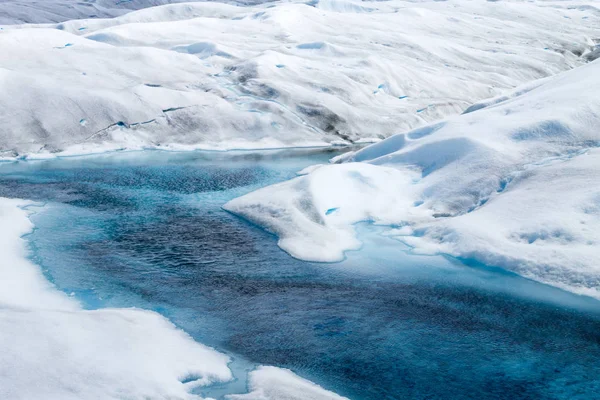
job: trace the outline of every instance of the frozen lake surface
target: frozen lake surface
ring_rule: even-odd
[[[37,229],[28,237],[33,259],[58,288],[80,300],[85,308],[138,307],[158,311],[198,340],[234,357],[232,368],[238,381],[202,392],[213,397],[246,391],[245,372],[259,363],[289,368],[302,376],[351,399],[594,399],[600,392],[600,309],[598,301],[535,283],[508,272],[440,256],[412,256],[401,243],[380,234],[385,228],[364,224],[357,226],[364,247],[348,254],[343,262],[326,265],[295,260],[276,246],[276,237],[220,208],[224,203],[258,188],[290,178],[309,165],[325,162],[338,153],[330,150],[308,149],[257,152],[209,152],[175,153],[153,151],[0,164],[0,196],[33,199],[44,205],[31,217]]]

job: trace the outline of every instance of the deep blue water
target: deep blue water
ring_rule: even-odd
[[[400,243],[379,234],[380,228],[365,224],[356,227],[365,244],[361,250],[349,253],[345,262],[333,264],[306,263],[292,258],[276,246],[276,237],[220,209],[226,201],[257,188],[295,176],[296,171],[312,164],[325,162],[336,153],[313,149],[244,153],[186,153],[142,152],[0,165],[0,196],[34,199],[45,205],[32,217],[37,229],[28,237],[33,258],[60,289],[75,296],[88,308],[136,306],[159,311],[198,340],[234,356],[238,383],[207,391],[213,396],[244,391],[244,371],[256,364],[283,366],[338,393],[356,399],[600,399],[600,302],[532,282],[501,270],[445,258],[410,255]]]

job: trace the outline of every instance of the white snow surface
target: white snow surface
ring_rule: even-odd
[[[466,1],[419,1],[355,2],[348,0],[320,0],[307,4],[294,1],[263,4],[248,7],[208,2],[172,4],[134,11],[113,19],[79,19],[52,25],[4,25],[0,35],[0,158],[13,158],[30,154],[40,157],[124,149],[161,148],[181,150],[253,148],[328,145],[383,138],[465,110],[471,103],[501,94],[520,85],[576,67],[592,59],[600,33],[600,13],[594,1],[512,1],[492,2]],[[136,8],[143,3],[138,1],[118,6]]]
[[[23,23],[52,23],[63,22],[67,20],[87,18],[108,18],[120,16],[130,11],[167,4],[187,2],[196,0],[70,0],[0,0],[0,25],[9,25]],[[222,3],[253,4],[264,2],[260,0],[226,0]]]
[[[342,259],[345,251],[361,247],[352,225],[362,220],[392,226],[388,233],[413,247],[413,251],[425,254],[443,253],[504,268],[530,278],[571,291],[600,298],[600,95],[600,61],[596,61],[547,80],[521,88],[508,95],[471,107],[475,111],[391,137],[381,142],[333,159],[337,164],[322,166],[287,182],[261,189],[225,204],[225,208],[259,224],[278,235],[280,246],[295,257],[317,261],[336,261]]]
[[[227,400],[334,400],[347,400],[349,399],[328,391],[313,383],[297,376],[287,369],[272,367],[261,366],[250,373],[249,378],[250,393],[239,395],[231,395],[227,396]]]
[[[44,277],[39,268],[27,259],[28,253],[24,237],[33,227],[28,217],[27,207],[35,205],[27,201],[0,198],[0,338],[0,398],[15,400],[43,399],[47,400],[114,399],[201,399],[189,391],[196,387],[229,381],[233,377],[228,367],[229,357],[198,343],[157,313],[134,308],[89,310],[82,309],[77,301],[54,288]],[[342,398],[294,375],[291,371],[269,366],[251,373],[252,393],[231,398],[245,399],[336,400]]]

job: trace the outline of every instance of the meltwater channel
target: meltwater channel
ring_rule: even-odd
[[[210,152],[175,153],[151,151],[0,164],[0,196],[37,200],[40,206],[31,218],[37,228],[28,237],[32,258],[59,289],[79,299],[86,308],[137,307],[158,311],[201,342],[233,356],[237,383],[199,392],[217,398],[229,393],[244,392],[245,371],[260,364],[290,368],[298,374],[350,399],[600,399],[600,302],[535,283],[502,270],[440,256],[413,256],[401,243],[380,234],[381,228],[366,224],[356,226],[365,245],[358,251],[348,253],[345,261],[333,264],[306,263],[292,258],[276,246],[276,237],[220,208],[225,202],[255,189],[294,177],[297,171],[309,165],[327,162],[338,150],[306,149],[224,153]]]

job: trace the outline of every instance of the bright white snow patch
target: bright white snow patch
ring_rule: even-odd
[[[332,392],[327,391],[315,384],[311,382],[294,375],[290,370],[273,367],[267,367],[263,366],[250,373],[250,393],[241,395],[231,395],[227,396],[227,400],[332,400],[349,400]]]
[[[229,202],[224,207],[262,225],[280,236],[280,246],[298,258],[325,261],[341,260],[344,251],[359,247],[352,224],[364,220],[400,227],[388,233],[415,247],[414,251],[424,253],[442,252],[506,268],[527,277],[573,291],[600,297],[600,112],[600,62],[596,61],[543,82],[528,86],[502,99],[496,99],[472,108],[478,110],[396,136],[333,160],[343,164],[325,166],[287,182],[265,188]]]
[[[229,211],[239,214],[263,226],[280,237],[279,246],[295,257],[313,261],[337,261],[343,258],[343,251],[360,248],[361,244],[356,238],[351,224],[358,221],[371,220],[381,223],[393,223],[397,214],[396,209],[410,208],[412,195],[404,190],[410,187],[415,175],[392,168],[379,167],[367,164],[350,163],[337,166],[323,166],[306,175],[253,192],[241,198],[230,202],[224,207]]]
[[[572,0],[557,3],[510,1],[497,2],[423,1],[356,2],[348,0],[324,0],[309,3],[280,2],[243,8],[220,3],[187,3],[148,8],[111,19],[81,19],[53,25],[4,26],[0,34],[0,150],[5,158],[34,153],[80,154],[105,150],[152,148],[185,149],[199,148],[220,149],[321,145],[387,138],[391,135],[464,110],[474,102],[497,95],[526,82],[555,74],[587,62],[600,35],[600,15]],[[143,6],[138,0],[118,7]]]

